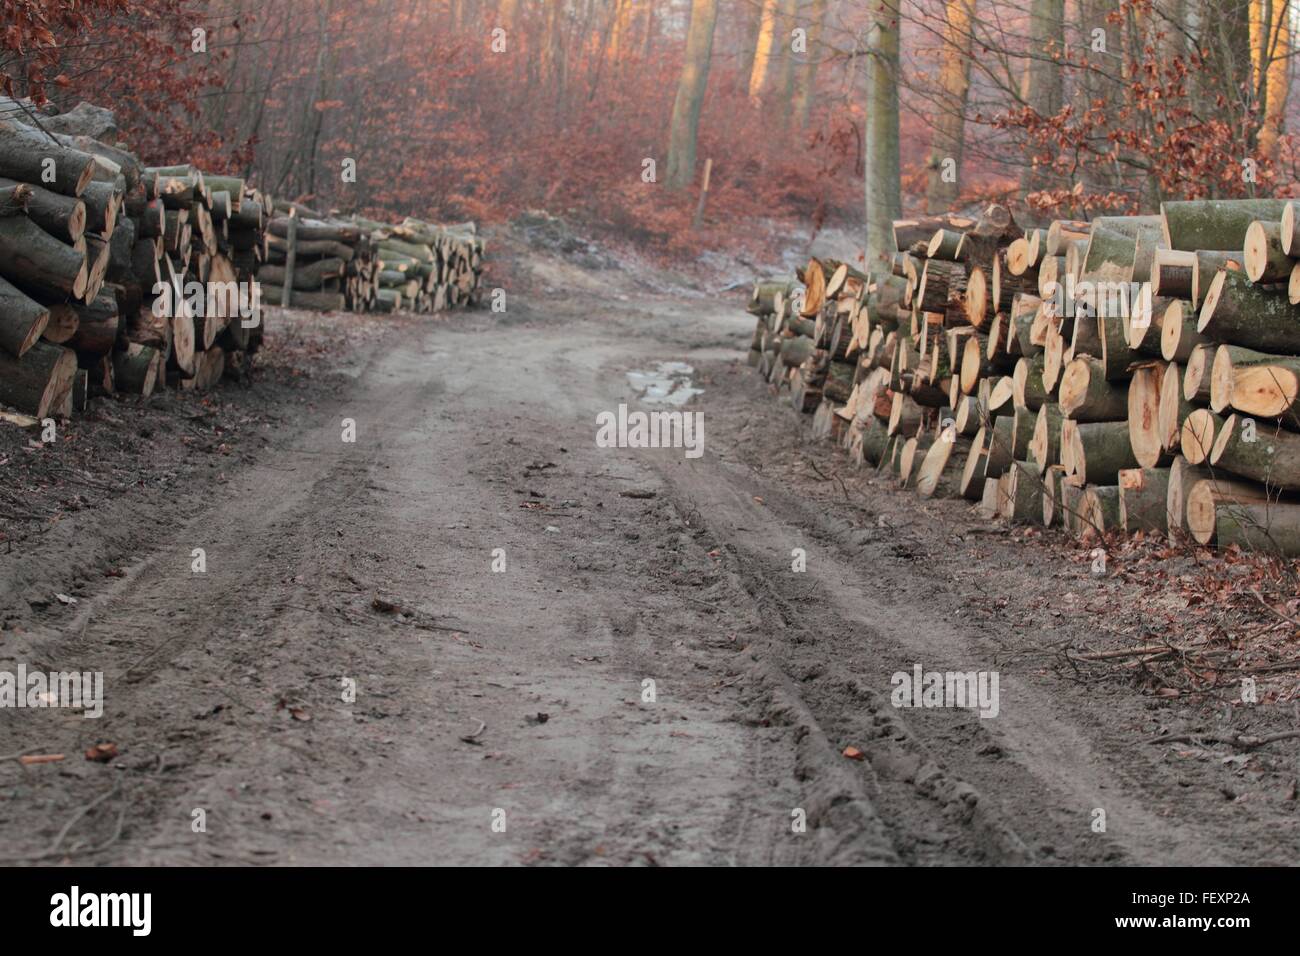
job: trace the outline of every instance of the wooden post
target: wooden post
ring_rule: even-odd
[[[296,254],[296,244],[297,222],[296,210],[291,208],[289,213],[286,242],[287,248],[284,282],[281,295],[281,307],[287,308],[290,306],[294,277]]]
[[[710,184],[712,159],[708,158],[705,164],[701,190],[691,229],[698,229],[701,224]]]

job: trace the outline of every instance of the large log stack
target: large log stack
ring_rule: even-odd
[[[357,217],[331,217],[299,204],[281,202],[270,227],[269,255],[259,274],[265,300],[278,305],[285,301],[284,286],[292,274],[292,286],[287,302],[295,306],[321,310],[441,312],[455,307],[478,305],[482,293],[483,243],[473,223],[446,228],[408,217],[400,226]]]
[[[1099,540],[1110,532],[1187,535],[1200,543],[1300,555],[1300,202],[1267,199],[1169,202],[1155,215],[1098,217],[1090,222],[1063,220],[1023,232],[1003,206],[991,205],[978,217],[943,216],[895,223],[896,257],[870,277],[844,264],[814,259],[792,280],[763,280],[755,285],[748,310],[758,318],[749,361],[802,412],[813,413],[812,434],[834,438],[855,463],[873,465],[924,496],[966,497],[991,517],[1060,527],[1085,541]]]
[[[227,368],[238,369],[261,342],[260,320],[247,296],[241,303],[239,281],[250,283],[262,240],[265,200],[238,178],[209,177],[189,166],[146,168],[121,141],[112,112],[83,103],[64,114],[36,110],[26,102],[5,100],[6,118],[0,121],[0,365],[0,402],[34,418],[72,416],[93,395],[121,392],[146,396],[167,383],[183,388],[206,388],[220,379]]]

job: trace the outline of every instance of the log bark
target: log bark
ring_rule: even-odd
[[[1293,491],[1300,491],[1300,435],[1275,427],[1270,429],[1258,424],[1247,427],[1241,415],[1229,415],[1218,430],[1208,459],[1212,466],[1272,487]]]
[[[113,360],[115,387],[118,391],[148,397],[154,392],[161,369],[161,353],[151,346],[134,343],[128,343],[113,353]]]
[[[1259,548],[1261,544],[1283,553],[1298,553],[1289,549],[1300,545],[1300,506],[1272,501],[1264,488],[1251,483],[1212,478],[1196,482],[1187,494],[1187,529],[1199,544],[1216,544],[1225,548],[1229,542],[1216,540],[1220,517],[1227,516],[1229,520],[1227,530],[1252,541],[1252,547]]]
[[[1244,248],[1245,234],[1254,220],[1279,221],[1285,209],[1286,200],[1274,199],[1234,200],[1209,200],[1161,202],[1165,243],[1169,249],[1188,251],[1238,249]]]
[[[1300,309],[1283,298],[1254,285],[1241,273],[1222,271],[1214,277],[1201,309],[1197,330],[1219,341],[1240,345],[1266,352],[1300,354]]]
[[[42,336],[49,322],[50,314],[48,308],[33,300],[5,279],[0,277],[0,348],[14,358],[20,358],[32,348]]]
[[[66,147],[38,131],[6,119],[0,119],[0,176],[44,187],[67,196],[80,196],[95,174],[95,158],[87,153]],[[52,160],[53,182],[47,182],[44,175],[48,160]]]
[[[1138,467],[1129,441],[1127,421],[1111,422],[1076,422],[1068,431],[1071,442],[1070,461],[1063,461],[1071,471],[1071,476],[1083,484],[1112,485],[1117,481],[1119,470]],[[1066,432],[1063,427],[1062,442],[1066,440]]]
[[[1104,367],[1101,361],[1091,356],[1085,355],[1073,359],[1066,368],[1061,380],[1058,393],[1061,410],[1065,416],[1080,422],[1099,422],[1120,421],[1126,417],[1128,408],[1127,383],[1113,383],[1106,380]]]
[[[0,352],[0,403],[8,405],[23,413],[41,420],[57,410],[71,390],[77,366],[75,354],[70,350],[46,342],[36,342],[19,360],[6,352]]]
[[[51,236],[25,216],[0,218],[0,274],[19,287],[53,296],[65,296],[80,300],[86,295],[89,279],[87,256]]]
[[[1084,490],[1079,506],[1078,533],[1082,541],[1089,542],[1121,528],[1120,511],[1120,491],[1116,484],[1099,485],[1090,483]]]
[[[75,197],[67,196],[33,185],[21,184],[9,179],[0,179],[0,187],[8,188],[22,185],[31,191],[26,206],[26,213],[29,218],[52,236],[69,245],[75,244],[85,233],[87,213],[84,201]]]
[[[342,293],[330,292],[307,292],[295,291],[292,300],[292,307],[324,311],[344,311],[346,307],[346,298]],[[283,293],[283,287],[270,284],[261,284],[261,301],[266,302],[277,303],[281,301]]]
[[[68,344],[80,354],[102,356],[111,352],[119,334],[120,316],[116,296],[112,290],[106,289],[88,304],[74,304],[79,320],[76,332]]]
[[[1024,461],[1016,460],[1009,469],[1003,516],[1013,523],[1024,524],[1041,522],[1043,513],[1043,486],[1035,467]]]
[[[1026,358],[1021,358],[1016,364],[1012,378],[1013,384],[1013,396],[1015,404],[1036,411],[1050,398],[1050,391],[1044,383],[1044,358],[1041,354]]]
[[[1129,534],[1138,532],[1166,534],[1168,527],[1167,501],[1170,472],[1168,468],[1143,467],[1138,469],[1121,470],[1118,476],[1119,498],[1119,521],[1124,531]]]

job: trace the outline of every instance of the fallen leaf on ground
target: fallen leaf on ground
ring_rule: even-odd
[[[118,749],[116,745],[112,743],[104,742],[92,746],[86,750],[85,755],[86,759],[95,762],[106,763],[110,761],[118,755]]]

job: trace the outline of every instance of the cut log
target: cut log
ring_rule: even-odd
[[[136,343],[128,343],[113,353],[113,360],[115,387],[118,391],[148,397],[152,394],[161,370],[162,360],[161,353],[153,347]]]
[[[1289,361],[1284,357],[1274,356],[1238,346],[1222,345],[1216,349],[1210,372],[1210,409],[1215,412],[1223,412],[1233,405],[1233,395],[1236,372],[1247,367]],[[1300,360],[1292,360],[1299,368]]]
[[[1300,552],[1300,505],[1271,500],[1266,490],[1255,484],[1218,479],[1205,479],[1195,483],[1187,496],[1187,528],[1197,543],[1225,547],[1233,543],[1243,544],[1249,540],[1251,547],[1288,555]],[[1222,541],[1217,537],[1221,520],[1227,535]]]
[[[346,298],[342,293],[332,292],[306,292],[294,290],[291,307],[310,309],[320,311],[344,311],[346,307]],[[261,290],[261,302],[277,304],[282,301],[283,287],[259,283]]]
[[[14,358],[20,358],[34,346],[46,329],[50,318],[50,312],[46,307],[33,300],[0,276],[0,348]]]
[[[985,441],[985,430],[980,428],[971,444],[970,450],[963,464],[961,479],[959,485],[959,492],[963,498],[974,501],[979,500],[982,496],[987,474],[987,449]]]
[[[906,440],[900,453],[898,467],[899,486],[905,488],[915,488],[918,467],[927,451],[933,444],[935,440],[932,435],[922,434]]]
[[[909,395],[895,391],[892,396],[891,408],[887,430],[889,435],[910,435],[920,426],[923,415],[923,410]]]
[[[1028,459],[1036,465],[1040,474],[1060,461],[1060,432],[1063,415],[1058,404],[1047,402],[1040,406],[1035,422],[1029,449]]]
[[[1126,533],[1144,532],[1166,534],[1168,527],[1167,500],[1170,472],[1168,468],[1145,468],[1125,469],[1118,474],[1119,500],[1119,522]]]
[[[1085,487],[1079,506],[1078,533],[1081,540],[1087,542],[1093,541],[1122,527],[1120,516],[1120,492],[1118,486],[1113,484],[1104,485],[1090,484]]]
[[[987,445],[987,454],[985,464],[985,473],[987,478],[1001,478],[1014,460],[1014,415],[1004,415],[994,421],[986,433]]]
[[[0,275],[20,288],[50,295],[82,299],[87,292],[89,271],[86,255],[54,238],[25,216],[0,217]]]
[[[1295,200],[1291,200],[1286,203],[1280,218],[1281,247],[1283,252],[1289,256],[1293,254],[1300,258],[1300,217],[1296,214],[1300,211]]]
[[[1023,406],[1035,412],[1048,400],[1050,393],[1043,380],[1044,362],[1044,355],[1037,355],[1027,358],[1021,358],[1016,364],[1012,378],[1014,403],[1018,406]]]
[[[1057,464],[1049,467],[1043,477],[1044,485],[1042,499],[1042,521],[1045,526],[1049,527],[1062,524],[1063,515],[1062,500],[1062,484],[1065,474],[1064,466]]]
[[[1176,363],[1172,363],[1166,368],[1161,385],[1157,432],[1162,451],[1171,454],[1175,453],[1179,450],[1181,441],[1181,430],[1183,423],[1194,407],[1183,395],[1180,371]]]
[[[1300,309],[1283,298],[1254,285],[1241,273],[1222,271],[1217,273],[1207,292],[1198,321],[1198,331],[1218,340],[1266,352],[1300,354]]]
[[[1043,486],[1035,466],[1023,461],[1018,460],[1009,468],[1003,516],[1013,523],[1024,524],[1041,522],[1043,511]]]
[[[1091,230],[1091,223],[1086,221],[1070,220],[1055,220],[1050,223],[1046,233],[1044,250],[1047,256],[1056,256],[1063,255],[1070,242],[1077,240],[1085,240],[1089,237]]]
[[[95,175],[95,158],[90,154],[64,146],[43,133],[7,119],[0,119],[0,175],[10,179],[39,185],[64,195],[79,197]],[[53,171],[52,182],[46,175],[47,168]]]
[[[1160,203],[1166,248],[1186,251],[1240,249],[1244,247],[1246,233],[1251,223],[1256,220],[1279,221],[1285,209],[1286,200],[1274,199],[1234,200],[1219,200],[1210,199]]]
[[[1130,442],[1135,458],[1142,468],[1154,468],[1168,463],[1172,455],[1161,446],[1160,412],[1163,389],[1167,368],[1164,363],[1154,362],[1135,369],[1127,394],[1127,420]]]
[[[779,354],[781,363],[788,368],[800,366],[812,356],[815,347],[812,338],[803,336],[783,338],[780,342],[780,350]],[[278,297],[272,293],[271,301],[278,301]]]
[[[42,420],[52,413],[71,391],[77,366],[75,354],[70,350],[48,343],[38,341],[27,350],[21,359],[0,350],[0,402]]]
[[[1066,368],[1059,387],[1059,404],[1063,415],[1080,422],[1097,422],[1118,421],[1124,419],[1128,411],[1127,383],[1113,383],[1106,380],[1104,367],[1101,361],[1089,355],[1074,358]]]
[[[1127,285],[1131,278],[1137,246],[1137,238],[1096,224],[1091,232],[1082,267],[1080,282],[1095,285],[1099,283],[1111,283]],[[1094,302],[1093,315],[1100,314]]]
[[[29,218],[52,236],[70,245],[74,244],[84,236],[87,215],[85,203],[81,199],[63,195],[34,185],[20,184],[10,179],[0,179],[0,187],[10,187],[25,186],[30,192],[26,205],[26,212]]]
[[[915,489],[921,498],[950,498],[959,495],[962,473],[954,464],[962,458],[953,456],[964,450],[967,443],[956,435],[955,426],[948,425],[925,452],[925,456],[916,468]]]
[[[1197,330],[1198,318],[1190,304],[1182,300],[1173,300],[1165,309],[1160,328],[1160,343],[1161,355],[1168,362],[1186,362],[1195,346],[1210,341]]]
[[[1276,427],[1268,429],[1251,420],[1235,414],[1229,416],[1218,429],[1209,458],[1210,465],[1262,483],[1270,487],[1300,492],[1300,435]]]
[[[1296,263],[1282,248],[1280,222],[1257,220],[1250,224],[1245,237],[1243,254],[1246,276],[1254,283],[1272,283],[1288,280]]]
[[[1069,459],[1061,461],[1070,469],[1070,476],[1082,484],[1110,485],[1116,483],[1120,469],[1138,467],[1129,441],[1127,421],[1112,422],[1075,422],[1072,428],[1066,430],[1063,422],[1062,443],[1069,436],[1071,444]]]
[[[1209,469],[1191,465],[1184,457],[1177,457],[1172,462],[1170,468],[1166,506],[1166,523],[1168,532],[1172,538],[1175,532],[1186,530],[1187,498],[1192,488],[1197,482],[1211,477]]]
[[[1186,368],[1183,374],[1183,395],[1186,400],[1199,405],[1209,403],[1211,391],[1211,375],[1213,358],[1216,347],[1212,342],[1207,342],[1195,347],[1188,359]]]
[[[1196,408],[1189,414],[1183,424],[1180,439],[1180,449],[1183,456],[1193,465],[1198,465],[1207,460],[1213,448],[1216,435],[1223,423],[1223,418],[1206,408]]]
[[[1101,359],[1103,375],[1109,381],[1120,381],[1130,377],[1130,365],[1137,360],[1137,355],[1128,342],[1128,332],[1129,320],[1121,316],[1102,316],[1097,319],[1101,348]],[[1149,327],[1151,322],[1150,308],[1143,309],[1145,327]]]
[[[119,308],[114,291],[105,288],[91,303],[72,305],[78,317],[77,329],[69,344],[80,355],[104,356],[111,352],[119,334],[120,324]]]
[[[1232,407],[1245,414],[1282,420],[1282,424],[1294,430],[1300,429],[1300,358],[1277,357],[1270,360],[1233,368],[1230,392],[1230,402]]]

